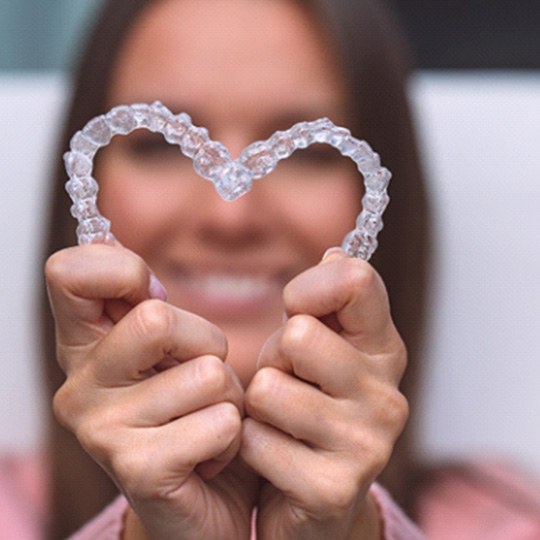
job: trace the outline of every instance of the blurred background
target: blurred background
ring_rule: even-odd
[[[481,457],[490,453],[507,457],[540,474],[540,107],[540,2],[536,0],[391,0],[408,35],[419,66],[411,80],[410,95],[414,107],[434,209],[435,263],[431,279],[432,298],[426,350],[427,368],[420,421],[422,450],[429,459],[468,454]],[[69,93],[69,69],[89,19],[100,4],[99,0],[0,0],[0,262],[2,271],[0,282],[0,356],[3,375],[0,379],[0,450],[22,450],[38,446],[43,433],[41,412],[48,406],[40,391],[39,345],[36,339],[36,295],[43,282],[39,261],[46,181],[65,99]]]

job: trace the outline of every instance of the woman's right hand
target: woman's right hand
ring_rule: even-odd
[[[107,471],[128,499],[138,518],[128,520],[128,530],[143,526],[147,537],[161,540],[191,538],[248,538],[257,479],[233,461],[239,449],[243,411],[243,391],[236,377],[224,362],[227,350],[226,339],[220,330],[202,318],[176,308],[157,298],[150,271],[138,256],[120,246],[92,245],[65,249],[53,255],[46,264],[46,278],[55,321],[58,361],[68,377],[54,398],[54,410],[59,421],[73,431],[86,451]]]

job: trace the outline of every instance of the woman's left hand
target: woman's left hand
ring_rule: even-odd
[[[260,494],[257,519],[257,539],[357,539],[380,538],[377,512],[368,492],[369,487],[388,462],[395,442],[404,427],[408,414],[408,405],[398,386],[406,365],[405,347],[391,319],[388,299],[381,279],[369,264],[337,252],[295,278],[285,289],[284,298],[289,320],[267,342],[260,355],[258,369],[246,392],[246,418],[243,424],[241,458],[266,480]]]

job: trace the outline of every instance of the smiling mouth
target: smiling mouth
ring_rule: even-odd
[[[261,309],[267,309],[281,302],[281,293],[288,279],[282,275],[251,273],[237,273],[204,271],[186,272],[176,269],[170,271],[167,286],[177,299],[179,306],[211,318],[215,316],[247,316]]]
[[[267,276],[263,276],[219,274],[209,274],[207,275],[196,275],[191,277],[187,280],[189,286],[197,289],[199,293],[211,297],[234,301],[247,301],[259,298],[265,297],[269,294],[275,294],[277,287],[276,281]]]

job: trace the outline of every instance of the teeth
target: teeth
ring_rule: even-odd
[[[264,277],[221,275],[209,275],[193,280],[195,285],[207,294],[216,296],[243,299],[265,294],[273,288],[272,283],[268,278]]]

